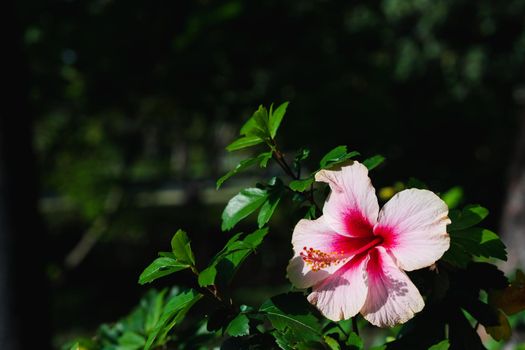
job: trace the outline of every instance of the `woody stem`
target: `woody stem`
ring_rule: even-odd
[[[268,144],[272,150],[273,157],[279,165],[284,171],[284,172],[294,180],[300,180],[299,175],[294,174],[294,173],[286,161],[284,155],[280,150],[277,145],[274,139],[270,139],[272,140]],[[317,211],[321,212],[321,208],[316,204],[313,193],[313,183],[307,193],[307,198],[310,203],[316,207]]]

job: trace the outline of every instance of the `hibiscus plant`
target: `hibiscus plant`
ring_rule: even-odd
[[[309,157],[309,150],[300,150],[294,158],[286,158],[276,141],[276,135],[287,109],[288,102],[274,108],[259,107],[240,130],[240,137],[227,147],[228,151],[265,148],[261,154],[244,160],[217,181],[217,190],[231,177],[251,167],[266,168],[271,161],[282,169],[283,175],[242,190],[229,201],[222,214],[222,230],[229,232],[242,220],[257,212],[257,227],[252,233],[235,233],[209,263],[196,261],[187,232],[180,230],[173,236],[170,252],[163,252],[140,274],[139,283],[146,284],[166,276],[186,270],[194,275],[194,287],[189,289],[150,290],[132,313],[115,324],[101,326],[94,339],[79,339],[66,347],[73,349],[113,349],[117,350],[158,349],[408,349],[486,349],[487,343],[508,340],[512,334],[508,317],[525,309],[525,278],[519,270],[512,282],[494,265],[495,260],[506,260],[505,246],[495,233],[479,225],[489,212],[480,205],[469,205],[461,209],[455,208],[454,190],[439,195],[431,191],[421,182],[414,181],[382,191],[381,199],[387,201],[381,209],[368,173],[385,161],[379,154],[362,160],[358,152],[349,152],[346,146],[338,146],[321,158],[315,171],[305,175],[302,162]],[[287,292],[273,296],[261,305],[240,305],[231,298],[230,281],[249,255],[257,251],[270,233],[267,225],[284,199],[305,216],[292,227],[286,228],[293,251],[286,273],[291,284]],[[198,308],[201,302],[206,302],[206,308]]]

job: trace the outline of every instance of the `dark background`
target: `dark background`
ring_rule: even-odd
[[[51,343],[57,346],[77,335],[91,334],[101,322],[111,322],[129,311],[147,289],[136,284],[138,276],[159,250],[167,249],[171,235],[180,227],[188,231],[202,266],[230,235],[220,232],[220,214],[229,197],[258,178],[249,173],[227,183],[221,192],[214,191],[214,181],[249,153],[228,155],[224,148],[259,104],[291,102],[277,140],[290,156],[302,146],[312,149],[310,168],[326,151],[342,143],[366,156],[382,153],[388,161],[372,175],[377,189],[415,176],[439,193],[459,184],[469,202],[482,203],[492,211],[487,226],[498,229],[506,195],[507,181],[520,130],[525,65],[525,1],[439,1],[411,0],[359,1],[142,1],[132,0],[10,1],[5,13],[5,71],[10,87],[5,95],[7,116],[0,125],[1,253],[3,259],[0,327],[4,344],[18,336],[25,348]],[[271,223],[272,233],[259,254],[249,262],[235,283],[239,299],[256,304],[285,286],[284,268],[291,253],[290,234],[297,217],[288,215],[292,204],[284,203],[283,212]],[[181,274],[155,286],[188,283],[189,277]],[[278,174],[279,169],[271,167],[265,175]],[[238,230],[254,228],[249,221]]]

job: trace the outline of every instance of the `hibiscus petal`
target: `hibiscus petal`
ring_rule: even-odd
[[[445,202],[431,191],[418,189],[409,189],[400,192],[387,202],[380,212],[378,222],[373,232],[383,237],[384,241],[383,246],[391,251],[403,270],[409,271],[429,266],[439,259],[450,247],[450,238],[446,231],[446,226],[451,222],[448,216],[448,208]]]
[[[370,259],[367,265],[368,281],[368,294],[361,312],[364,318],[374,325],[381,327],[391,327],[397,324],[403,323],[412,318],[414,314],[422,310],[424,306],[424,302],[419,292],[404,271],[400,270],[394,260],[386,251],[383,247],[377,247],[370,252]]]
[[[303,289],[308,288],[330,276],[330,272],[323,270],[314,271],[306,264],[301,256],[297,255],[290,260],[287,269],[287,277],[295,287]]]
[[[292,243],[294,251],[294,257],[291,259],[287,269],[287,275],[293,285],[299,288],[307,288],[328,277],[353,255],[353,252],[367,244],[367,240],[360,238],[354,238],[341,235],[337,233],[326,223],[325,216],[322,216],[315,220],[300,220],[294,229],[292,239]],[[310,249],[314,250],[313,258],[309,260],[310,264],[305,263],[305,260],[301,254],[308,253]],[[320,257],[319,261],[315,261],[315,257]],[[320,267],[325,262],[327,266]],[[315,269],[312,267],[315,263]],[[325,257],[324,261],[321,258]]]
[[[325,317],[331,320],[336,321],[347,319],[356,315],[362,308],[367,295],[367,288],[365,280],[365,269],[368,258],[368,254],[360,254],[348,262],[328,278],[313,287],[313,291],[308,297],[309,302],[316,306]]]
[[[356,237],[372,236],[372,227],[377,221],[379,209],[377,198],[375,194],[375,190],[368,175],[368,169],[363,165],[355,160],[351,165],[343,167],[339,170],[335,171],[327,170],[322,170],[317,173],[315,177],[316,181],[324,182],[329,184],[331,189],[331,193],[324,205],[323,210],[327,222],[336,232]]]

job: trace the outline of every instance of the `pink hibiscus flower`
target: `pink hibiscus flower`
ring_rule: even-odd
[[[325,317],[335,321],[350,318],[359,312],[372,324],[383,327],[406,322],[424,307],[424,302],[419,292],[404,271],[411,271],[429,266],[439,259],[449,247],[450,239],[445,227],[450,223],[447,205],[432,191],[417,189],[410,189],[399,192],[385,204],[381,211],[366,167],[357,162],[336,171],[322,170],[316,174],[316,181],[327,182],[332,191],[324,206],[322,216],[315,220],[300,220],[294,230],[292,240],[294,255],[288,266],[288,277],[297,288],[313,288],[308,300],[318,308]]]

